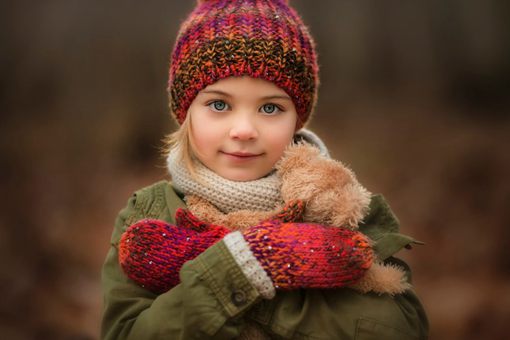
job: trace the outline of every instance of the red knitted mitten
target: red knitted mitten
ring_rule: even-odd
[[[179,271],[185,262],[193,259],[215,243],[222,239],[230,230],[224,227],[202,223],[186,210],[178,209],[176,213],[176,226],[160,220],[150,219],[142,220],[128,227],[121,237],[119,244],[119,261],[126,275],[141,286],[155,293],[161,293],[167,291],[179,283]]]
[[[301,200],[294,200],[288,202],[278,213],[267,220],[268,221],[293,222],[302,222],[303,220],[305,209],[305,203]]]
[[[246,253],[246,243],[256,259],[270,278],[275,288],[287,290],[299,288],[337,288],[346,286],[359,280],[372,263],[374,255],[372,249],[366,236],[359,232],[343,228],[306,223],[289,223],[265,222],[260,225],[249,228],[242,232],[231,233],[223,239],[241,267],[249,267],[253,265]],[[251,268],[245,268],[245,273],[254,273],[257,269]],[[267,287],[262,288],[268,293]],[[270,291],[267,296],[272,296]]]
[[[176,220],[176,226],[160,220],[150,219],[142,220],[128,227],[121,237],[119,244],[119,261],[126,275],[141,286],[146,288],[156,293],[161,293],[167,291],[179,283],[179,272],[185,262],[192,260],[208,248],[223,238],[230,230],[225,227],[206,223],[198,219],[188,209],[178,209],[175,216]],[[281,211],[268,220],[289,221],[301,220],[304,212],[304,205],[302,201],[291,201]]]

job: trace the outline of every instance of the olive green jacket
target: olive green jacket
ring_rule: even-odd
[[[237,337],[248,320],[257,323],[274,339],[426,339],[428,332],[428,321],[423,308],[413,290],[393,297],[387,295],[361,294],[349,288],[325,290],[314,289],[290,291],[279,291],[273,300],[263,300],[258,292],[249,282],[223,243],[218,242],[195,259],[186,263],[180,271],[181,283],[166,293],[156,295],[134,283],[123,273],[118,262],[117,243],[126,227],[143,218],[155,218],[174,223],[175,210],[179,207],[185,207],[182,196],[176,193],[169,182],[162,181],[138,191],[129,199],[127,207],[121,211],[116,221],[108,254],[102,271],[102,283],[105,307],[102,324],[102,339],[229,339]],[[406,269],[410,281],[410,268],[402,261],[391,256],[404,247],[417,242],[411,238],[398,233],[399,223],[382,197],[376,194],[372,199],[369,212],[359,229],[376,242],[375,249],[381,259],[396,263]]]

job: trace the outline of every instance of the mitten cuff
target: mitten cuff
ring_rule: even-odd
[[[263,298],[270,299],[275,296],[275,288],[270,278],[251,251],[241,232],[237,231],[227,234],[222,240],[232,255],[244,274],[252,284],[259,292]]]

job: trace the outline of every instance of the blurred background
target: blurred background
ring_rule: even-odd
[[[322,83],[314,121],[309,125],[324,139],[335,157],[352,167],[369,191],[383,193],[400,219],[402,230],[427,244],[399,254],[412,265],[415,285],[431,321],[431,339],[505,339],[510,318],[510,174],[510,2],[494,0],[389,1],[291,0],[317,39]],[[134,190],[168,177],[159,151],[162,137],[176,127],[168,115],[166,88],[168,59],[179,24],[194,5],[194,1],[21,0],[1,3],[0,109],[0,252],[0,338],[5,339],[98,339],[102,305],[100,269],[109,245],[114,218]]]

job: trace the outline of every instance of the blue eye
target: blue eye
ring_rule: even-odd
[[[225,111],[228,107],[228,103],[227,105],[224,101],[218,100],[217,100],[207,105],[214,111],[219,111],[217,112]]]
[[[279,107],[277,105],[273,104],[264,104],[261,109],[262,109],[263,113],[270,114],[276,113],[280,111],[281,111]]]

